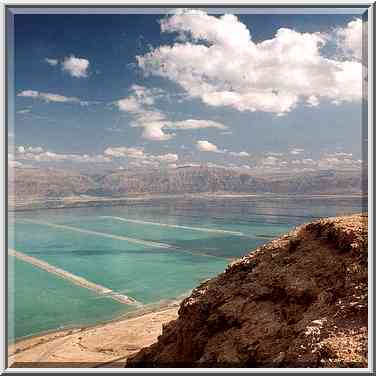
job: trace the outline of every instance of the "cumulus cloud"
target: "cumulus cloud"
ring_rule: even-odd
[[[358,18],[351,21],[347,24],[345,28],[341,28],[337,29],[336,33],[339,41],[338,45],[342,50],[347,57],[354,58],[358,60],[362,59],[363,33],[363,24],[361,19]]]
[[[228,153],[232,156],[239,157],[248,157],[251,155],[247,152],[243,151],[239,152],[230,152]]]
[[[105,155],[113,157],[126,157],[139,158],[143,158],[145,155],[144,150],[143,148],[129,147],[108,147],[104,152]]]
[[[20,145],[16,147],[16,152],[20,154],[31,153],[41,153],[43,152],[43,148],[38,146],[36,147],[30,146],[26,146]],[[9,154],[8,155],[9,157]]]
[[[170,153],[158,155],[156,155],[145,153],[144,149],[139,147],[109,147],[103,152],[107,156],[118,158],[126,157],[132,159],[137,159],[142,160],[142,163],[149,164],[149,162],[170,163],[178,161],[179,158],[177,154]]]
[[[277,152],[268,152],[265,154],[276,157],[284,155],[282,154],[284,153]]]
[[[262,165],[267,166],[275,166],[277,164],[278,160],[278,158],[273,156],[267,156],[267,157],[262,159],[261,162]]]
[[[293,171],[324,170],[332,169],[337,170],[356,170],[362,167],[362,161],[360,160],[353,159],[351,153],[345,153],[340,152],[338,153],[330,153],[332,154],[325,153],[318,159],[307,158],[297,159],[290,160],[286,168],[294,168],[296,169]]]
[[[163,128],[165,124],[162,122],[142,122],[140,123],[136,123],[136,127],[137,126],[143,127],[143,130],[142,137],[148,140],[157,141],[163,141],[170,140],[173,136],[174,138],[174,134],[168,133],[164,133]]]
[[[304,149],[300,148],[294,148],[290,150],[290,154],[295,155],[302,154],[300,153],[304,152]]]
[[[78,154],[73,154],[57,153],[50,151],[44,151],[43,147],[35,146],[21,146],[16,147],[16,159],[23,160],[38,162],[59,162],[64,161],[86,163],[104,163],[111,162],[111,158],[107,156],[99,154],[99,155]]]
[[[312,107],[317,107],[319,104],[319,100],[317,96],[313,95],[312,95],[308,97],[306,101],[307,104]]]
[[[56,66],[59,62],[57,59],[47,58],[45,58],[44,61],[48,64],[52,66]]]
[[[98,155],[76,154],[70,154],[56,153],[47,151],[38,154],[32,153],[26,154],[25,160],[26,159],[37,161],[48,162],[65,161],[85,163],[104,163],[111,162],[111,159],[106,157],[102,155]]]
[[[208,120],[204,120],[188,119],[181,121],[169,122],[166,127],[170,129],[179,129],[186,130],[199,129],[210,128],[223,129],[227,129],[227,128],[224,124],[214,121]]]
[[[8,153],[8,160],[16,162],[15,160],[37,162],[60,162],[83,163],[108,163],[116,161],[121,161],[121,158],[126,158],[129,166],[133,167],[142,166],[157,167],[168,164],[175,163],[179,160],[179,156],[174,153],[154,154],[146,153],[142,147],[109,147],[104,150],[103,154],[92,155],[76,153],[57,153],[49,150],[45,150],[39,146],[26,146],[20,145],[15,148],[15,155],[11,153]],[[13,167],[17,165],[17,163],[13,163]]]
[[[73,55],[70,56],[65,58],[64,59],[61,64],[62,64],[62,69],[67,72],[73,77],[78,78],[87,77],[87,73],[90,63],[88,59],[76,57]]]
[[[23,90],[17,94],[17,96],[22,97],[27,97],[29,98],[42,100],[48,103],[48,102],[67,103],[76,103],[81,105],[82,106],[86,106],[92,103],[97,103],[99,102],[94,102],[84,101],[76,97],[69,97],[62,95],[58,94],[41,92],[33,90]]]
[[[250,153],[243,151],[239,152],[229,151],[225,149],[219,149],[218,146],[206,140],[199,140],[196,142],[196,146],[197,150],[204,152],[210,152],[226,154],[235,157],[250,157]]]
[[[163,91],[159,89],[150,89],[143,86],[137,85],[132,85],[130,89],[131,95],[125,98],[119,100],[115,102],[119,109],[119,110],[137,114],[143,112],[145,108],[143,107],[153,105],[156,97],[162,96]]]
[[[196,146],[199,151],[208,152],[216,152],[216,153],[220,152],[220,151],[216,145],[206,140],[199,140],[198,142],[197,140]]]
[[[28,146],[26,150],[31,153],[41,153],[43,152],[43,148],[41,147],[36,147]]]
[[[324,153],[320,158],[316,159],[309,158],[293,159],[283,159],[271,156],[264,157],[254,161],[254,164],[252,168],[254,172],[258,173],[258,172],[262,173],[266,170],[269,172],[295,172],[329,170],[345,171],[346,170],[359,170],[362,166],[362,161],[353,159],[349,156],[345,157],[334,157]]]
[[[196,119],[189,119],[178,121],[169,120],[166,114],[155,108],[155,99],[164,93],[158,89],[150,89],[137,85],[133,85],[130,89],[131,94],[127,97],[114,102],[120,111],[129,112],[134,118],[130,126],[143,128],[142,137],[145,139],[155,141],[164,141],[169,140],[176,135],[171,132],[166,132],[166,130],[188,130],[208,128],[227,129],[225,125],[215,121]]]
[[[167,126],[165,122],[166,118],[163,113],[151,107],[155,102],[154,95],[159,95],[160,92],[137,85],[133,85],[130,89],[131,94],[127,97],[116,101],[115,104],[121,112],[122,111],[127,112],[133,115],[134,119],[130,126],[143,128],[142,137],[145,139],[156,141],[164,141],[170,139],[175,135],[166,133],[162,130]]]
[[[29,108],[25,108],[27,109],[18,110],[17,113],[20,114],[26,114],[31,112],[31,109]]]
[[[133,113],[138,113],[142,111],[142,108],[140,104],[135,97],[127,97],[129,98],[124,98],[117,101],[116,100],[116,104],[121,111],[125,111]]]
[[[165,162],[170,163],[178,161],[178,155],[173,153],[168,153],[166,154],[154,156],[152,156],[149,158],[160,161],[161,162]]]
[[[306,159],[298,160],[292,160],[292,162],[291,163],[295,165],[301,165],[299,164],[306,165],[314,165],[318,162],[315,162],[313,159],[309,158],[304,158]]]
[[[333,153],[327,153],[327,157],[352,157],[353,155],[352,153],[340,152],[335,152]]]
[[[358,169],[362,166],[362,161],[360,160],[356,160],[348,158],[344,158],[344,159],[332,157],[329,157],[325,158],[321,158],[317,163],[317,167],[321,169]]]
[[[145,73],[164,77],[178,84],[192,97],[199,98],[205,103],[212,106],[228,106],[241,111],[263,111],[281,115],[292,111],[301,100],[312,106],[317,106],[322,99],[337,103],[359,101],[362,97],[362,67],[360,62],[352,60],[344,61],[326,57],[321,53],[321,49],[327,42],[329,36],[321,33],[301,33],[289,28],[280,28],[272,39],[254,42],[249,30],[236,16],[228,14],[219,17],[211,16],[200,10],[178,10],[175,14],[161,21],[161,31],[178,33],[178,41],[171,46],[163,45],[142,56],[137,56],[138,65]]]

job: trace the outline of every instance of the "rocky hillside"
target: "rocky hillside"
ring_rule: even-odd
[[[174,193],[227,192],[260,193],[320,193],[361,192],[361,173],[326,171],[311,173],[297,174],[290,176],[253,176],[252,172],[246,173],[231,169],[200,167],[185,168],[144,173],[115,172],[104,176],[100,181],[101,192],[108,194],[149,193]]]
[[[9,194],[14,195],[18,198],[35,197],[47,198],[60,197],[83,194],[91,190],[98,189],[98,186],[92,176],[88,176],[77,171],[64,169],[42,168],[17,168],[10,174],[8,182]]]
[[[367,298],[367,215],[355,215],[320,220],[300,227],[280,238],[269,243],[230,265],[224,273],[200,285],[181,303],[178,319],[167,324],[157,342],[128,359],[127,367],[328,367],[367,367]]]
[[[18,168],[13,170],[9,180],[9,192],[19,199],[30,197],[52,198],[76,195],[109,196],[123,196],[139,194],[173,194],[211,192],[262,193],[293,194],[348,193],[362,193],[362,184],[366,189],[366,182],[360,172],[348,171],[325,171],[305,173],[290,175],[279,175],[261,176],[253,175],[251,171],[246,173],[231,169],[208,167],[202,166],[143,172],[119,171],[109,171],[96,174],[60,169],[44,168]]]

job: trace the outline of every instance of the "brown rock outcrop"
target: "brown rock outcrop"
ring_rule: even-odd
[[[354,215],[320,220],[297,228],[286,235],[269,243],[230,265],[224,273],[200,285],[181,303],[178,319],[164,326],[162,335],[158,338],[158,342],[142,350],[128,360],[127,367],[367,367],[367,311],[368,307],[367,282],[367,215]]]

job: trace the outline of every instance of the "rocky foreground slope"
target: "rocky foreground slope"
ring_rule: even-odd
[[[300,227],[280,238],[269,243],[230,265],[224,273],[200,285],[181,303],[178,319],[167,324],[157,342],[128,359],[127,367],[348,367],[367,367],[367,307],[367,248],[368,242],[367,215],[354,215],[320,220]]]

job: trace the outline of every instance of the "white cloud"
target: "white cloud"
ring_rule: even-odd
[[[133,125],[136,126],[143,127],[142,137],[146,139],[159,141],[168,140],[174,137],[175,133],[165,133],[164,130],[189,130],[209,128],[226,129],[226,126],[217,122],[209,120],[204,120],[190,119],[179,121],[168,121],[163,113],[156,111],[150,111],[140,116],[139,115]]]
[[[143,159],[142,164],[146,161],[155,162],[170,163],[175,162],[179,159],[177,154],[170,153],[158,155],[156,155],[145,153],[143,148],[133,147],[108,147],[104,152],[105,155],[111,157],[120,158],[125,157],[135,159]],[[148,162],[145,163],[148,164]]]
[[[212,152],[226,154],[236,157],[248,157],[251,155],[250,154],[244,151],[238,152],[229,151],[225,149],[222,150],[218,148],[218,146],[206,140],[200,140],[196,142],[196,146],[197,150],[205,152]]]
[[[307,104],[312,107],[317,107],[319,104],[319,100],[317,96],[313,95],[312,95],[308,97],[306,101]]]
[[[18,96],[25,97],[36,98],[40,97],[40,93],[38,91],[30,90],[23,90],[16,95]]]
[[[330,157],[352,157],[353,154],[351,153],[340,152],[337,152],[333,153],[328,153],[327,156]]]
[[[199,163],[186,163],[184,164],[180,164],[175,167],[178,168],[186,168],[195,167],[199,167],[202,165]]]
[[[273,156],[269,156],[261,160],[261,164],[265,166],[275,166],[277,164],[278,160],[279,159]]]
[[[250,154],[244,151],[240,151],[242,152],[229,152],[230,155],[238,157],[249,157],[250,155]]]
[[[138,65],[143,69],[146,75],[152,74],[167,78],[177,83],[192,97],[199,98],[205,103],[212,106],[228,106],[241,111],[263,111],[282,115],[294,109],[301,100],[311,105],[317,105],[322,98],[337,103],[359,101],[362,97],[362,65],[356,61],[344,61],[327,58],[321,54],[321,48],[327,42],[328,36],[321,33],[302,33],[286,28],[280,28],[272,39],[253,43],[249,30],[236,16],[230,15],[215,17],[198,10],[178,10],[175,14],[161,21],[161,31],[166,32],[176,32],[180,41],[171,46],[163,45],[142,56],[137,56]]]
[[[159,97],[164,94],[164,90],[155,88],[150,89],[143,86],[135,84],[131,86],[131,89],[139,102],[145,105],[153,105],[155,102],[155,98]]]
[[[30,113],[31,111],[31,109],[29,108],[25,108],[27,109],[18,110],[17,113],[19,114],[23,114]]]
[[[339,46],[345,54],[346,56],[354,58],[358,60],[362,60],[362,50],[363,28],[363,24],[361,18],[356,18],[348,23],[345,28],[341,28],[337,29],[336,33],[339,40]]]
[[[44,61],[48,64],[52,66],[56,66],[59,63],[57,59],[47,58],[45,58]]]
[[[355,160],[347,158],[342,159],[333,157],[329,157],[325,158],[321,158],[317,163],[317,167],[321,169],[357,169],[361,167],[362,163],[363,162],[359,160]]]
[[[61,64],[62,64],[62,69],[67,72],[73,77],[79,78],[83,77],[87,77],[87,72],[90,64],[89,60],[88,60],[84,58],[79,58],[72,55],[70,56],[65,58]]]
[[[128,112],[132,115],[134,119],[131,124],[132,127],[139,127],[143,128],[142,137],[145,139],[155,141],[168,141],[176,135],[170,132],[165,132],[165,130],[187,130],[208,128],[227,129],[227,127],[221,123],[209,120],[189,119],[178,121],[172,121],[167,118],[166,114],[158,110],[153,106],[155,102],[155,98],[163,95],[163,91],[156,89],[150,89],[137,85],[133,85],[130,90],[131,94],[127,97],[114,102],[120,111]]]
[[[85,163],[108,163],[121,158],[128,158],[128,164],[136,167],[142,165],[157,167],[163,164],[175,163],[179,160],[179,156],[174,153],[167,153],[157,155],[146,153],[142,147],[109,147],[104,150],[103,154],[93,155],[75,153],[69,154],[46,151],[41,147],[25,146],[21,146],[16,147],[16,153],[15,157],[12,153],[8,153],[8,160],[16,161],[14,160],[17,159],[24,161],[43,162],[62,162]]]
[[[297,165],[303,164],[304,165],[314,165],[318,162],[316,162],[312,159],[308,158],[300,160],[292,160],[291,163]]]
[[[222,129],[227,129],[227,128],[224,124],[214,121],[208,120],[204,120],[188,119],[182,121],[168,122],[167,127],[167,128],[172,129],[192,130],[195,129],[213,128]]]
[[[138,101],[137,98],[133,97],[127,97],[129,98],[124,98],[117,101],[116,102],[117,107],[118,105],[119,110],[134,113],[138,113],[142,111],[142,107]]]
[[[43,152],[43,148],[41,147],[36,147],[28,146],[26,150],[31,153],[41,153]]]
[[[130,89],[131,95],[125,98],[119,100],[115,102],[119,110],[129,112],[133,114],[138,114],[143,112],[146,106],[150,106],[154,104],[155,98],[162,94],[162,90],[158,89],[150,89],[143,86],[137,85],[132,85]]]
[[[111,159],[106,156],[102,155],[73,154],[57,153],[49,151],[44,151],[42,147],[22,146],[18,146],[16,149],[17,154],[16,155],[17,159],[24,160],[39,162],[59,162],[64,161],[86,163],[104,163],[111,162]]]
[[[48,103],[48,102],[67,103],[77,103],[81,105],[82,106],[86,106],[92,103],[99,103],[97,102],[93,102],[83,101],[76,97],[68,97],[58,94],[41,92],[33,90],[23,90],[16,95],[20,97],[25,97],[42,100]]]
[[[199,140],[198,142],[197,140],[196,146],[199,151],[208,152],[216,152],[216,153],[220,152],[220,151],[216,145],[206,140]]]
[[[150,89],[137,85],[133,85],[130,90],[131,94],[127,97],[119,100],[115,102],[119,110],[127,112],[133,115],[134,119],[130,126],[143,128],[142,137],[145,139],[156,141],[163,141],[171,139],[174,135],[163,132],[163,128],[166,127],[165,116],[163,113],[151,107],[155,103],[154,95],[160,95],[160,91],[157,89]]]
[[[268,152],[265,154],[276,157],[284,155],[282,154],[284,153],[275,152]]]
[[[143,130],[142,137],[148,140],[157,141],[161,141],[170,140],[173,136],[174,138],[174,134],[172,134],[164,133],[163,128],[165,124],[162,122],[140,122],[142,123],[137,123],[137,126],[143,127]]]
[[[294,149],[290,150],[290,154],[295,155],[302,154],[300,153],[304,152],[304,149],[300,148],[292,148]]]
[[[178,161],[178,154],[168,153],[166,154],[154,156],[152,156],[149,158],[163,162],[170,163]]]
[[[106,149],[105,148],[104,154],[109,156],[118,157],[126,157],[139,158],[143,158],[145,155],[143,148],[129,147],[110,147]]]
[[[339,170],[356,170],[360,168],[363,161],[352,159],[352,153],[335,153],[329,154],[325,153],[320,158],[315,160],[311,158],[295,159],[290,161],[290,164],[285,166],[288,168],[295,167],[295,171],[308,171],[308,169],[312,171],[317,170],[326,170],[330,169]]]

